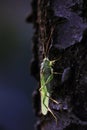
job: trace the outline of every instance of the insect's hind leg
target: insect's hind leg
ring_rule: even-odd
[[[57,101],[47,95],[45,96],[49,97],[49,99],[58,105],[61,103]]]
[[[52,115],[54,118],[56,122],[57,125],[57,118],[49,107],[46,106],[44,101],[46,100],[43,100],[43,103],[44,105],[47,109]]]
[[[39,90],[40,91],[44,88],[42,87],[40,87]]]

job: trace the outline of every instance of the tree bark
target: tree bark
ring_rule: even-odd
[[[38,86],[36,90],[34,91],[33,96],[33,104],[36,116],[38,117],[36,125],[36,129],[39,130],[86,130],[87,128],[87,74],[87,1],[85,0],[33,0],[32,3],[32,13],[27,19],[28,22],[32,22],[34,26],[35,30],[35,32],[33,38],[33,52],[34,56],[31,65],[31,74],[36,78],[38,82]],[[40,112],[40,96],[39,92],[40,82],[40,75],[39,77],[40,69],[40,65],[43,59],[43,43],[49,38],[51,30],[54,26],[55,27],[51,40],[49,48],[50,48],[48,56],[50,60],[56,59],[59,57],[61,57],[59,61],[57,61],[53,67],[55,72],[63,73],[60,75],[54,75],[54,77],[52,85],[52,97],[56,100],[60,102],[62,103],[58,105],[50,101],[49,107],[50,107],[58,119],[58,123],[57,124],[52,116],[49,112],[46,116],[41,115]]]

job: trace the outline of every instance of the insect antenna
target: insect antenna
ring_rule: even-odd
[[[43,53],[44,51],[43,56],[44,57],[46,57],[46,52],[45,43],[43,46]]]
[[[43,45],[43,57],[45,58],[47,56],[46,51],[46,38],[45,40],[46,36],[46,28],[45,24],[47,23],[44,22],[43,26],[44,30],[43,34],[44,40],[42,41]],[[44,13],[45,13],[44,21],[46,21],[47,15],[46,8]]]
[[[51,40],[51,36],[52,37],[55,27],[54,25],[51,29],[51,32],[46,44],[47,44],[46,49],[46,57],[48,55],[49,51],[50,47],[49,49],[49,45]]]

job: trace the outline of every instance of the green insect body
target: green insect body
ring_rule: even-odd
[[[52,114],[56,121],[57,123],[57,118],[56,117],[52,111],[49,107],[49,100],[50,100],[56,103],[57,104],[59,104],[57,101],[51,98],[51,90],[52,92],[51,88],[52,90],[51,86],[51,82],[53,79],[53,72],[54,74],[53,69],[52,67],[55,61],[54,59],[54,61],[50,61],[46,56],[43,60],[42,64],[41,62],[40,74],[41,88],[40,88],[41,102],[41,113],[44,115],[46,115],[48,111]]]
[[[44,43],[43,45],[44,55],[45,55],[40,67],[40,84],[41,86],[39,90],[40,91],[41,101],[41,113],[44,115],[46,115],[48,112],[49,111],[55,119],[57,123],[57,118],[49,107],[49,100],[53,101],[54,103],[59,104],[56,100],[52,99],[51,96],[52,89],[51,82],[53,79],[54,72],[53,71],[53,65],[55,62],[55,61],[59,60],[59,59],[51,61],[49,59],[47,55],[48,55],[49,50],[48,46],[49,47],[49,44],[51,39],[52,33],[53,35],[54,28],[52,28],[50,36],[47,42],[48,43]],[[44,45],[48,45],[46,46]]]
[[[40,87],[41,93],[41,113],[44,115],[46,115],[48,111],[49,104],[50,90],[50,82],[53,78],[53,69],[51,65],[51,63],[48,58],[44,58],[43,63],[42,61],[40,72],[41,88]]]

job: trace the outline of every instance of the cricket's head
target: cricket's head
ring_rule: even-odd
[[[56,60],[54,60],[50,61],[46,56],[43,61],[44,65],[45,66],[52,67],[55,63]]]
[[[50,61],[46,56],[43,60],[43,63],[44,67],[50,67]]]

